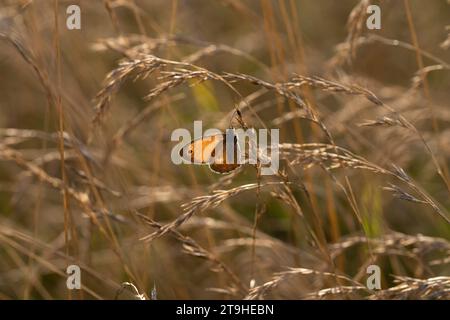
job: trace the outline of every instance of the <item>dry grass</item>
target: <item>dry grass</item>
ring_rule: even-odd
[[[449,43],[445,1],[424,2],[413,0],[381,2],[382,31],[365,29],[367,1],[290,1],[209,2],[149,1],[82,1],[82,31],[65,30],[65,1],[4,1],[0,7],[0,257],[0,299],[196,299],[200,298],[277,299],[450,299],[450,182]],[[203,120],[204,129],[229,127],[280,128],[280,171],[272,176],[260,176],[260,166],[245,165],[225,176],[212,173],[205,166],[175,165],[170,161],[172,129],[192,128],[193,120]],[[65,288],[66,266],[75,263],[82,267],[82,290],[70,291]],[[367,289],[367,265],[378,264],[382,271],[382,290]]]

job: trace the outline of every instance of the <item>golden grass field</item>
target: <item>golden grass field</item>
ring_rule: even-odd
[[[442,299],[450,299],[450,2],[443,0],[360,1],[254,0],[102,0],[0,0],[0,299]],[[226,175],[215,174],[205,166],[173,164],[171,133],[179,127],[193,131],[193,121],[202,120],[204,128],[225,129],[235,123],[238,109],[247,127],[280,129],[280,167],[276,175],[260,175],[260,166],[244,165]],[[66,29],[66,8],[74,3],[81,8],[81,30]],[[66,289],[66,267],[75,264],[81,268],[81,290]],[[381,7],[381,29],[368,30],[366,9],[371,3]],[[378,265],[381,271],[381,289],[367,288],[367,266]]]

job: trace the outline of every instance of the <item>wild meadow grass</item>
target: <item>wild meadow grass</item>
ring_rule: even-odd
[[[450,145],[449,4],[445,1],[381,1],[382,29],[366,29],[367,8],[372,1],[291,0],[269,1],[158,1],[132,0],[78,1],[82,13],[81,30],[66,30],[68,1],[3,0],[0,9],[0,299],[278,299],[450,299]],[[195,120],[203,121],[204,128],[250,127],[280,129],[280,168],[274,175],[262,176],[258,165],[244,165],[226,175],[215,174],[205,166],[175,165],[171,160],[171,132],[179,127],[191,130]],[[66,289],[66,266],[74,264],[81,267],[82,290]],[[369,265],[380,266],[381,290],[366,287]]]

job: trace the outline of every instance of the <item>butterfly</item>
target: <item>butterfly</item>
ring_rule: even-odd
[[[217,134],[200,138],[192,141],[180,149],[180,156],[184,159],[195,164],[207,164],[212,171],[216,173],[227,174],[237,169],[241,165],[238,163],[239,147],[237,142],[237,138],[232,132],[232,130],[227,130],[227,133]]]

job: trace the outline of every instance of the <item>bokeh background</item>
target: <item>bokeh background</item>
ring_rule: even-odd
[[[0,13],[0,299],[135,299],[137,292],[147,299],[185,299],[271,298],[280,299],[398,299],[411,298],[448,299],[450,290],[450,178],[449,39],[450,4],[446,0],[364,1],[300,1],[111,0],[99,1],[1,0]],[[180,127],[193,131],[193,120],[202,120],[204,128],[228,128],[236,106],[241,108],[243,119],[250,128],[280,128],[280,143],[293,143],[301,149],[294,160],[282,157],[279,175],[259,177],[254,166],[244,166],[230,175],[217,175],[204,166],[172,164],[170,132]],[[72,263],[81,266],[82,290],[66,289],[66,267]],[[73,3],[81,8],[81,30],[66,29],[66,8]],[[381,30],[366,29],[367,8],[371,3],[381,7]],[[373,264],[381,267],[381,290],[366,289],[367,266]],[[283,95],[284,90],[302,99],[306,107]],[[336,160],[331,154],[340,154],[362,162]],[[321,148],[319,144],[337,145],[348,151]],[[170,227],[156,237],[146,237],[166,225]],[[209,77],[194,74],[208,69]],[[254,79],[264,80],[270,87]]]

